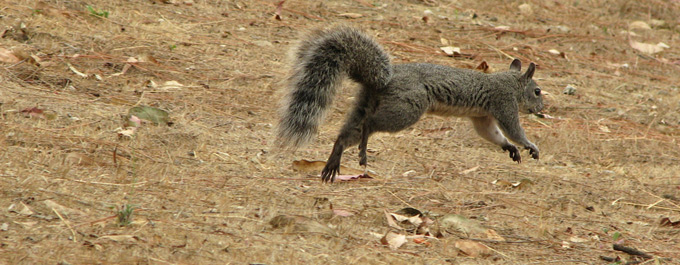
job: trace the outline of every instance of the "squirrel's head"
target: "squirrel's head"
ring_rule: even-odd
[[[544,107],[543,100],[543,93],[540,88],[537,84],[532,78],[536,67],[532,61],[529,66],[526,72],[519,77],[519,82],[523,89],[521,95],[518,102],[519,104],[519,111],[523,113],[529,114],[536,113],[540,112]],[[521,63],[519,59],[514,59],[510,66],[510,70],[514,70],[521,73]]]

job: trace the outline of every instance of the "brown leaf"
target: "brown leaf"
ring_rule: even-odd
[[[275,17],[276,20],[282,20],[281,13],[283,6],[283,5],[285,2],[285,0],[278,2],[276,6]]]
[[[20,61],[22,61],[16,56],[15,56],[13,52],[9,50],[2,48],[0,48],[0,62],[9,63],[16,63]]]
[[[392,231],[388,231],[385,235],[381,240],[382,245],[387,245],[391,248],[389,249],[395,250],[402,246],[403,244],[407,242],[406,235],[400,234],[396,232]]]
[[[671,218],[665,217],[660,220],[660,225],[664,227],[673,227],[680,228],[680,221],[676,221],[674,222],[669,219]]]
[[[403,228],[396,223],[398,222],[394,219],[393,215],[386,210],[384,210],[384,212],[386,219],[387,222],[390,227],[402,230]]]
[[[424,223],[423,216],[422,212],[418,210],[413,208],[408,207],[400,210],[394,213],[391,213],[391,216],[398,222],[405,223],[409,223],[417,227]]]
[[[506,239],[497,233],[495,230],[491,229],[487,229],[485,232],[487,238],[492,240],[501,241],[506,241]]]
[[[512,183],[506,180],[498,179],[493,181],[492,184],[502,187],[507,188],[512,187]]]
[[[491,72],[490,71],[490,68],[486,61],[482,61],[475,69],[482,72],[487,73]]]
[[[41,118],[45,118],[44,114],[44,110],[40,109],[36,107],[31,107],[33,108],[27,108],[21,111],[22,114],[23,112],[26,116],[31,117]]]
[[[417,244],[422,244],[428,247],[432,246],[431,245],[431,243],[426,240],[428,239],[423,237],[421,238],[413,238],[413,242]]]
[[[361,174],[357,175],[337,175],[335,179],[335,180],[342,181],[348,181],[362,179],[366,178],[367,179],[372,179],[372,177],[366,174]]]
[[[455,242],[454,246],[470,257],[480,257],[489,256],[494,252],[486,246],[478,242],[469,240],[459,240]]]

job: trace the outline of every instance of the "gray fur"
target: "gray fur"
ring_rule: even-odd
[[[532,62],[526,72],[521,72],[521,61],[514,59],[508,71],[490,74],[486,74],[476,71],[424,63],[391,65],[389,56],[377,42],[363,32],[350,27],[338,27],[327,30],[317,31],[309,35],[294,52],[294,66],[289,80],[290,93],[284,107],[279,127],[278,136],[282,145],[301,146],[317,133],[319,124],[344,76],[348,76],[361,85],[357,101],[341,130],[322,174],[323,181],[333,181],[339,170],[342,153],[346,148],[359,144],[360,165],[366,166],[366,152],[368,137],[375,132],[397,132],[409,127],[419,120],[423,114],[429,113],[437,115],[469,117],[480,136],[508,151],[513,161],[522,162],[518,148],[509,142],[507,138],[529,150],[534,160],[539,158],[539,149],[526,138],[524,131],[520,125],[518,112],[537,113],[543,108],[542,95],[538,86],[532,79],[536,67]]]

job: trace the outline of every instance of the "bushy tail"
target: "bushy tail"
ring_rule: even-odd
[[[281,146],[290,146],[296,148],[305,144],[317,133],[319,124],[330,105],[337,89],[344,76],[348,76],[353,80],[361,84],[364,89],[374,89],[378,90],[387,85],[392,75],[392,69],[389,56],[375,40],[361,31],[347,26],[340,26],[334,28],[316,31],[307,36],[293,52],[293,67],[288,81],[289,93],[283,104],[282,114],[278,130],[278,141]]]

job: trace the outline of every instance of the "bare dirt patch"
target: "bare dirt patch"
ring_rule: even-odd
[[[679,113],[680,55],[679,1],[419,1],[285,1],[278,9],[276,1],[47,1],[7,0],[0,10],[0,263],[15,264],[171,263],[182,264],[247,263],[286,264],[330,263],[389,264],[493,263],[514,264],[609,264],[602,257],[672,264],[680,260],[680,184]],[[314,143],[295,153],[275,151],[272,134],[287,68],[286,51],[304,31],[344,22],[364,29],[377,38],[392,55],[394,63],[425,62],[472,68],[484,61],[494,70],[507,69],[512,57],[539,64],[535,77],[547,95],[546,117],[521,116],[529,137],[541,148],[541,160],[515,164],[499,149],[476,136],[467,120],[429,116],[402,133],[374,135],[369,143],[369,166],[377,178],[323,185],[317,175],[293,170],[293,160],[325,160],[357,88],[348,82],[335,99],[335,105]],[[397,248],[381,244],[380,236],[390,231],[384,214],[413,206],[434,220],[455,213],[496,232],[505,242],[451,230],[444,237],[410,240]],[[143,122],[130,137],[124,135],[130,108],[145,105],[167,111],[171,123]],[[492,249],[475,258],[458,251],[478,242]],[[635,257],[613,248],[614,243],[646,252],[654,258]],[[342,165],[359,170],[356,148],[349,149]],[[463,56],[449,57],[441,50],[443,46],[459,47]],[[562,94],[567,84],[577,88],[573,95]],[[498,184],[502,183],[525,182],[521,189]]]

